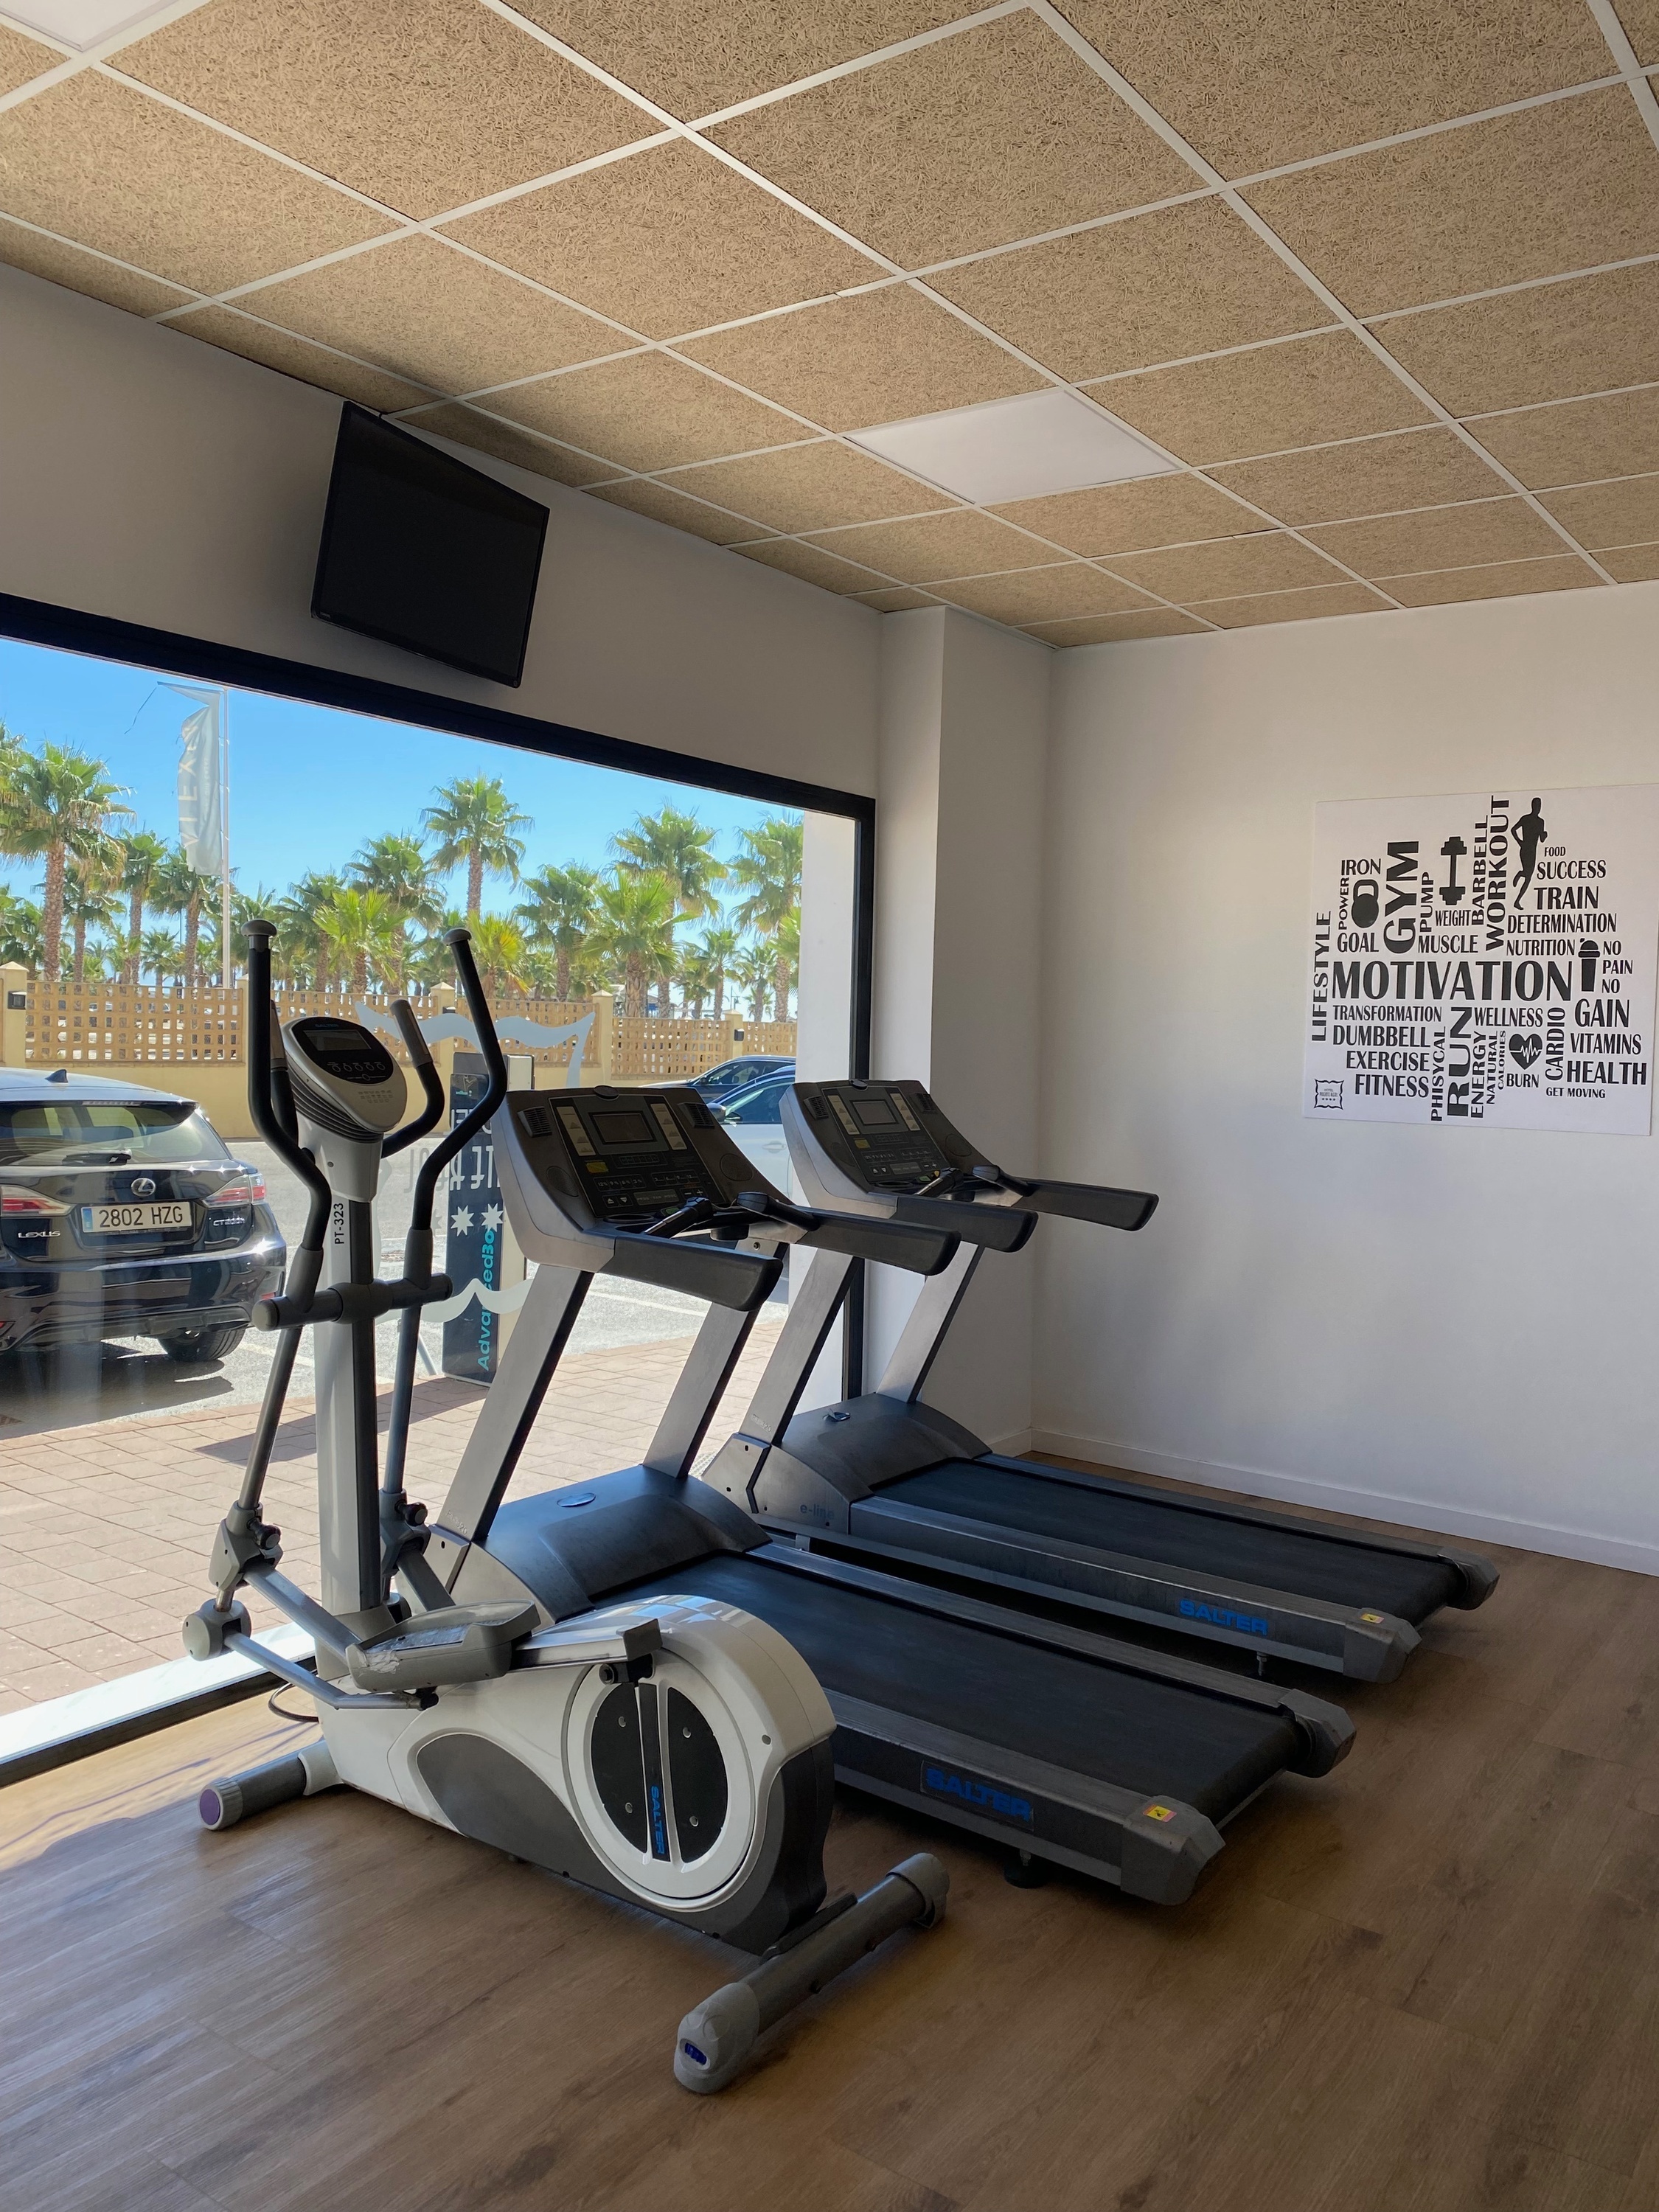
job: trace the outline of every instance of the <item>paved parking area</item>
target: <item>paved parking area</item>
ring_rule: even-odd
[[[234,1492],[253,1425],[251,1403],[234,1401],[184,1410],[151,1410],[139,1419],[83,1417],[80,1424],[0,1432],[0,1713],[180,1656],[179,1623],[207,1595],[204,1571],[215,1528]],[[567,1355],[514,1482],[516,1495],[591,1478],[641,1456],[689,1347],[690,1331]],[[284,1530],[285,1566],[303,1586],[314,1589],[317,1571],[314,1427],[311,1404],[295,1401],[280,1432],[266,1490],[268,1514]],[[436,1511],[483,1400],[477,1386],[440,1376],[417,1385],[410,1457],[410,1489]],[[772,1346],[783,1312],[773,1308],[757,1327],[709,1433],[720,1441],[736,1425]]]

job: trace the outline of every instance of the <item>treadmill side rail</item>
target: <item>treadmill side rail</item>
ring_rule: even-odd
[[[845,1547],[920,1572],[945,1570],[1018,1596],[1072,1605],[1340,1673],[1352,1680],[1388,1681],[1396,1679],[1421,1639],[1410,1623],[1376,1609],[1345,1606],[1285,1591],[1213,1577],[1057,1537],[1011,1531],[1006,1526],[888,1499],[879,1493],[850,1509]]]
[[[1151,1902],[1170,1905],[1185,1901],[1224,1842],[1208,1817],[1174,1797],[1143,1796],[900,1712],[832,1691],[830,1698],[837,1724],[834,1742],[836,1777],[848,1784],[934,1816],[947,1809],[950,1820],[1005,1846],[1073,1868]]]

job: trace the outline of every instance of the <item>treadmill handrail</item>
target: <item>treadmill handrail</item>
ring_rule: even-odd
[[[709,1304],[750,1313],[765,1303],[782,1273],[784,1255],[743,1252],[721,1244],[672,1238],[607,1227],[604,1233],[615,1252],[602,1273],[679,1291]]]

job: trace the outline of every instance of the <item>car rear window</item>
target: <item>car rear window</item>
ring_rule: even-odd
[[[0,1164],[53,1166],[123,1164],[125,1161],[171,1162],[229,1158],[227,1147],[200,1110],[186,1101],[64,1101],[46,1103],[0,1103]]]

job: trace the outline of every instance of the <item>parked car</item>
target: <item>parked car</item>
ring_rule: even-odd
[[[193,1099],[61,1070],[51,1074],[0,1070],[0,1350],[149,1336],[178,1362],[222,1359],[241,1341],[255,1300],[280,1285],[287,1251],[257,1169],[235,1159]]]
[[[773,1186],[791,1198],[795,1195],[792,1165],[781,1121],[781,1103],[793,1082],[794,1061],[778,1061],[769,1073],[714,1103],[711,1109],[737,1146]]]
[[[793,1057],[776,1054],[752,1054],[722,1061],[694,1079],[693,1086],[708,1103],[723,1100],[764,1076],[787,1069],[792,1078],[795,1064]]]

